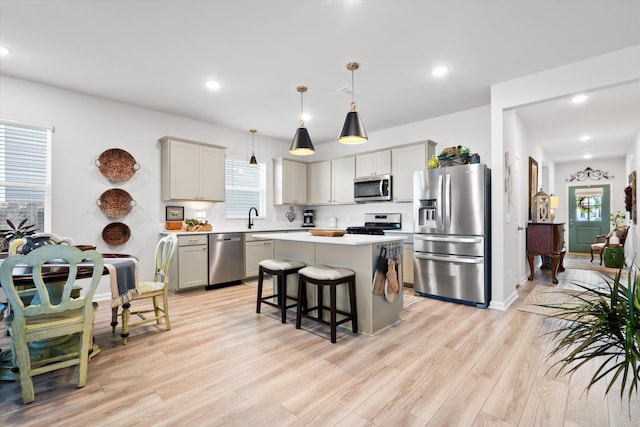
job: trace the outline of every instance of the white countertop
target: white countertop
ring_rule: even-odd
[[[268,233],[289,231],[290,232],[302,232],[308,230],[302,227],[290,228],[281,228],[283,227],[271,228],[255,227],[251,229],[244,227],[217,227],[215,225],[211,231],[197,231],[193,232],[181,230],[182,231],[162,230],[160,234],[174,233],[177,235],[209,234],[234,233]]]
[[[195,232],[166,230],[162,230],[161,234],[175,233],[177,235],[208,234],[233,233],[239,232],[248,234],[255,233],[270,233],[289,232],[287,233],[297,232],[309,234],[307,233],[310,228],[298,227],[289,228],[283,227],[268,227],[260,226],[250,229],[241,226],[233,227],[226,226],[222,227],[218,227],[214,226],[212,231],[199,231]],[[407,236],[414,233],[412,230],[385,230],[385,236],[389,237]],[[316,228],[320,229],[335,230],[330,228]],[[369,237],[384,237],[384,236],[367,236]],[[392,241],[396,241],[399,239],[391,240]],[[361,236],[366,236],[368,235],[358,235]],[[333,237],[329,239],[336,239]]]
[[[347,234],[343,236],[337,237],[315,236],[306,231],[300,232],[276,233],[261,233],[252,236],[263,239],[293,241],[298,242],[318,243],[342,245],[362,245],[382,243],[397,242],[405,240],[406,236],[397,235],[393,236],[389,235],[373,235]]]

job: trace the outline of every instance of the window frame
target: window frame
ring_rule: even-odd
[[[33,130],[37,130],[46,132],[46,136],[45,183],[41,184],[30,183],[10,181],[5,180],[2,168],[0,164],[0,187],[4,189],[5,187],[23,188],[27,188],[44,191],[43,230],[37,231],[48,233],[52,227],[52,140],[55,127],[50,125],[11,119],[0,117],[0,127],[5,125]],[[19,218],[10,218],[14,222]],[[0,151],[5,149],[1,144]]]

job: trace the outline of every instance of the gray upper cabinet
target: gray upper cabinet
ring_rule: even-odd
[[[350,204],[354,203],[353,196],[353,182],[355,175],[355,157],[349,157],[313,163],[308,164],[308,205]]]
[[[273,175],[274,187],[273,204],[276,205],[290,204],[295,205],[303,205],[307,203],[307,164],[282,158],[273,159]]]
[[[225,191],[224,171],[225,165],[225,147],[207,144],[169,136],[160,139],[161,145],[161,195],[163,201],[186,200],[211,201],[224,201]]]
[[[308,164],[308,204],[313,205],[328,204],[332,203],[332,161],[321,161],[323,162],[312,163]]]
[[[427,143],[420,143],[413,145],[392,149],[392,163],[393,189],[392,193],[394,202],[412,201],[413,195],[413,175],[414,171],[426,169],[427,155]]]
[[[339,159],[332,160],[332,171],[331,175],[332,201],[333,204],[354,204],[354,188],[353,181],[355,177],[355,157],[348,157]]]
[[[375,175],[391,174],[391,150],[383,150],[370,153],[356,155],[356,177],[365,177]]]

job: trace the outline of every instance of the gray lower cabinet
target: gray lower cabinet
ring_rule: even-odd
[[[413,287],[414,279],[414,247],[413,242],[414,241],[410,240],[411,243],[406,243],[407,239],[403,245],[403,279],[406,287]]]
[[[173,260],[170,275],[169,289],[173,292],[177,292],[197,287],[203,287],[208,284],[208,257],[207,234],[195,234],[191,235],[182,235],[178,236],[178,248]]]
[[[259,239],[251,237],[252,233],[245,233],[245,278],[255,277],[258,276],[259,262],[263,260],[273,258],[273,241],[269,240]]]

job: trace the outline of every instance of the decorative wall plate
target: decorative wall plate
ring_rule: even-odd
[[[113,222],[104,227],[102,233],[102,237],[105,242],[109,245],[113,246],[117,246],[121,245],[125,243],[129,240],[131,233],[130,228],[126,224],[119,222]]]
[[[111,181],[120,182],[129,180],[140,167],[136,162],[133,156],[123,149],[113,148],[103,152],[95,162],[101,173]]]
[[[128,192],[122,189],[116,188],[112,188],[102,193],[102,194],[96,203],[105,214],[110,218],[116,219],[127,215],[136,204],[136,203]]]

